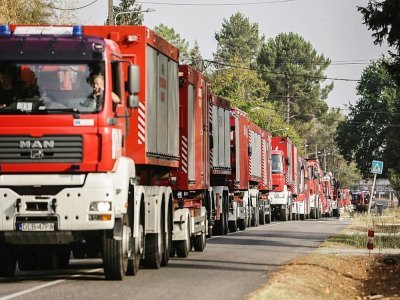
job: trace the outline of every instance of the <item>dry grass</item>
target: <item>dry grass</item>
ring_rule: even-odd
[[[322,254],[314,251],[309,255],[295,259],[275,273],[270,277],[265,285],[247,297],[252,300],[265,299],[296,299],[300,300],[319,299],[400,299],[400,255],[383,256]],[[400,224],[400,210],[386,211],[384,216],[379,216],[354,215],[354,223],[335,236],[328,239],[321,247],[334,248],[366,248],[366,233],[369,228],[381,233],[390,233],[399,232],[396,224]],[[391,241],[382,241],[381,247],[400,248],[400,239],[390,239]]]

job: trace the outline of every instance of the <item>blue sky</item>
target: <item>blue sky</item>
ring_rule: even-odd
[[[203,58],[212,59],[212,54],[216,49],[215,33],[221,30],[223,21],[238,11],[245,15],[253,23],[258,23],[260,34],[265,35],[266,39],[271,38],[282,32],[295,32],[303,37],[313,45],[316,50],[332,60],[332,64],[326,72],[326,76],[334,78],[360,79],[362,71],[367,65],[370,60],[379,58],[383,54],[387,54],[387,47],[381,47],[373,44],[371,33],[362,22],[362,16],[357,10],[356,6],[366,6],[368,0],[297,0],[286,2],[280,2],[276,0],[158,0],[152,1],[141,1],[144,10],[150,8],[156,10],[145,14],[144,25],[152,28],[161,23],[174,29],[193,46],[195,39],[199,44]],[[356,82],[335,81],[335,88],[330,94],[327,101],[329,106],[345,108],[345,104],[356,101]],[[88,7],[78,11],[78,16],[84,23],[97,24],[103,24],[107,16],[107,8],[108,0],[100,0]],[[77,5],[81,6],[93,2],[93,0],[77,0]],[[274,3],[252,4],[269,1]],[[197,4],[195,5],[173,5],[171,4]],[[119,1],[114,0],[114,5],[118,5]]]

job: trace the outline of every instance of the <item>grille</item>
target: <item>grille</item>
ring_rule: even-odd
[[[0,162],[6,163],[29,162],[33,162],[37,163],[42,162],[81,162],[83,154],[83,141],[82,136],[44,136],[39,138],[27,136],[0,136]]]

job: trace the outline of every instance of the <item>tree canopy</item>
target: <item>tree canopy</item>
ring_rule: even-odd
[[[257,58],[257,68],[262,78],[270,87],[271,91],[268,99],[278,104],[279,107],[290,114],[287,118],[293,115],[303,116],[306,115],[313,115],[320,116],[327,111],[328,107],[325,101],[329,93],[333,87],[333,83],[322,87],[322,83],[325,79],[324,73],[330,63],[329,59],[325,58],[323,54],[318,54],[316,50],[312,47],[311,43],[307,42],[300,36],[291,32],[289,33],[281,33],[274,39],[270,39],[263,44]]]
[[[136,0],[121,0],[121,1],[118,6],[113,6],[113,14],[116,21],[116,25],[140,25],[143,23],[144,17],[142,12],[142,5],[136,3]]]
[[[259,36],[258,23],[250,23],[249,19],[239,12],[238,12],[233,15],[228,20],[224,18],[222,25],[222,28],[219,32],[215,33],[215,38],[217,42],[217,51],[214,55],[217,61],[226,64],[234,58],[235,60],[240,59],[240,63],[249,64],[253,61],[257,54],[264,39],[265,38]]]
[[[385,67],[385,59],[380,59],[367,67],[362,74],[361,80],[357,87],[357,90],[360,97],[356,104],[349,106],[349,113],[344,121],[338,125],[336,141],[341,153],[346,160],[350,162],[354,159],[359,170],[365,176],[369,175],[372,160],[386,160],[388,153],[388,144],[389,130],[393,125],[391,122],[394,105],[397,94],[397,89],[395,83],[389,75]]]
[[[179,49],[179,62],[182,64],[188,64],[190,61],[189,42],[178,33],[177,33],[173,27],[169,27],[161,23],[161,24],[154,27],[154,31],[166,40],[172,44]]]
[[[373,31],[372,35],[375,39],[375,44],[381,44],[385,41],[387,41],[388,45],[394,47],[397,52],[398,53],[390,52],[393,59],[393,62],[387,62],[387,66],[390,74],[396,81],[398,86],[400,86],[400,24],[399,19],[400,5],[400,1],[396,0],[373,1],[369,0],[367,7],[358,7],[358,10],[362,13],[364,22],[369,29]]]

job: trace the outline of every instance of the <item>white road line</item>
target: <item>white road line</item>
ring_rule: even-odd
[[[6,300],[15,298],[44,288],[58,284],[68,280],[68,278],[64,279],[61,279],[54,281],[35,287],[25,290],[12,294],[2,297],[0,297],[0,300]],[[95,269],[87,271],[85,272],[88,273],[92,273],[97,272],[104,269],[100,268],[99,269]],[[74,275],[68,276],[70,278],[74,278],[83,276],[83,274],[78,274]]]

